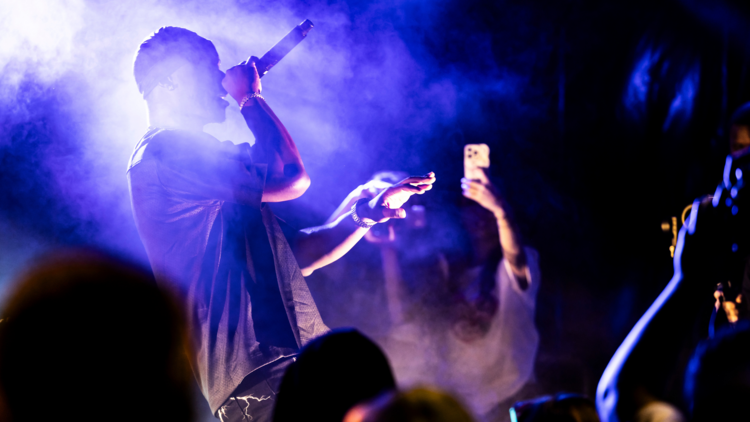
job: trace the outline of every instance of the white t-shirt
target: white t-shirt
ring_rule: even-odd
[[[477,415],[486,414],[496,405],[514,394],[532,377],[534,363],[539,342],[539,336],[534,323],[535,301],[539,286],[540,275],[537,251],[526,247],[528,288],[522,291],[505,258],[500,263],[495,274],[499,303],[498,309],[491,322],[488,332],[482,337],[470,342],[461,341],[451,329],[438,333],[423,326],[424,322],[408,321],[394,327],[385,345],[399,386],[406,387],[422,384],[433,385],[456,394]]]

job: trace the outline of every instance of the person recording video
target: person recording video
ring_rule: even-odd
[[[147,38],[137,50],[134,65],[135,80],[147,106],[149,127],[132,154],[127,174],[135,221],[158,283],[178,294],[190,327],[192,368],[213,413],[223,421],[269,421],[282,374],[302,346],[327,331],[303,277],[341,257],[376,224],[404,216],[403,206],[412,195],[427,192],[435,181],[435,174],[407,178],[366,201],[358,201],[336,220],[326,225],[294,232],[277,220],[267,203],[295,200],[305,192],[311,182],[293,139],[261,94],[261,84],[254,58],[221,72],[219,56],[212,42],[185,28],[163,27]],[[221,142],[203,131],[204,124],[224,122],[228,94],[239,104],[242,116],[256,140],[256,144]]]
[[[383,283],[390,328],[383,341],[400,387],[423,383],[437,385],[459,394],[478,416],[486,416],[495,410],[501,402],[517,393],[532,375],[539,338],[534,322],[536,297],[540,281],[537,252],[523,243],[509,204],[482,169],[475,180],[463,178],[459,186],[464,199],[457,204],[423,197],[408,209],[406,219],[387,222],[365,236],[366,240],[379,248]],[[384,170],[354,191],[328,220],[335,221],[339,213],[360,198],[372,198],[404,175]]]

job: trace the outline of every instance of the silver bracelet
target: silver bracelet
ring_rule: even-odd
[[[378,223],[374,221],[372,223],[368,223],[361,220],[361,219],[357,214],[356,209],[358,205],[362,202],[362,198],[354,203],[351,209],[351,214],[352,218],[357,226],[368,229],[374,226],[374,225]]]
[[[249,94],[245,96],[239,104],[239,108],[242,109],[247,102],[251,99],[254,98],[259,98],[264,100],[264,96],[263,98],[259,93],[252,93],[254,94]]]

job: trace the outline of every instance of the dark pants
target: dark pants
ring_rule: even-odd
[[[217,417],[223,422],[270,422],[273,418],[273,412],[280,384],[287,366],[292,363],[295,358],[284,358],[276,362],[272,363],[249,374],[232,394],[228,400],[217,410]]]

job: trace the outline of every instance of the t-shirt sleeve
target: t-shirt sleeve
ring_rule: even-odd
[[[536,251],[527,247],[525,251],[527,256],[527,274],[528,286],[525,290],[521,288],[508,263],[503,259],[498,267],[497,276],[500,304],[496,318],[496,328],[501,334],[500,343],[506,345],[513,345],[506,350],[504,370],[507,378],[513,380],[512,384],[519,388],[532,377],[535,359],[539,344],[539,335],[535,325],[535,318],[536,298],[540,283],[540,273],[538,263],[538,255]]]
[[[250,144],[236,145],[228,141],[221,142],[210,136],[180,131],[164,131],[157,134],[151,139],[142,160],[152,160],[156,162],[159,182],[165,189],[184,195],[191,196],[197,199],[217,199],[256,207],[260,207],[266,174],[266,166],[252,163]]]
[[[537,251],[529,247],[525,247],[524,250],[526,257],[527,266],[526,273],[526,279],[529,286],[525,289],[521,289],[516,276],[513,272],[508,261],[503,258],[500,263],[497,270],[498,280],[502,287],[511,289],[516,294],[525,302],[529,302],[528,305],[533,307],[536,296],[539,288],[540,280],[540,271],[538,261],[538,255]]]

